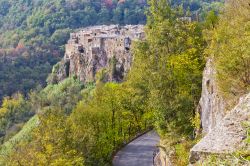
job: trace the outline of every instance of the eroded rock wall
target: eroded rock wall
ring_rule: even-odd
[[[225,103],[222,97],[219,95],[218,88],[216,81],[216,71],[212,59],[208,59],[203,74],[202,89],[202,93],[198,108],[198,112],[200,113],[201,121],[202,132],[204,135],[208,133],[222,120],[225,115]]]
[[[227,106],[226,101],[221,97],[219,92],[218,87],[216,80],[216,73],[216,69],[212,59],[208,59],[203,75],[202,91],[202,95],[199,104],[198,110],[200,114],[200,117],[203,137],[200,142],[193,147],[190,152],[190,163],[192,164],[197,162],[201,164],[206,158],[212,154],[218,154],[227,155],[234,152],[238,150],[246,145],[244,140],[247,138],[247,129],[243,125],[244,122],[250,122],[250,93],[242,97],[236,106],[230,111],[226,111]]]

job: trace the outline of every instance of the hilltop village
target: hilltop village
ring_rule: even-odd
[[[70,38],[68,42],[65,47],[65,55],[63,60],[59,64],[55,66],[54,73],[56,77],[53,78],[54,82],[60,81],[70,76],[75,76],[85,83],[95,81],[95,77],[96,73],[102,69],[106,71],[106,81],[115,81],[120,82],[124,77],[129,70],[131,66],[132,60],[131,47],[132,41],[141,40],[145,39],[144,26],[142,25],[126,25],[128,26],[111,25],[109,26],[103,25],[101,26],[97,26],[85,28],[75,33],[71,33]]]

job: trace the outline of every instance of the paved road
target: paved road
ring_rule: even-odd
[[[123,148],[122,150],[118,152],[114,158],[113,163],[114,166],[152,166],[153,164],[153,154],[156,149],[156,145],[157,145],[160,139],[156,132],[152,131],[149,132],[136,139]]]

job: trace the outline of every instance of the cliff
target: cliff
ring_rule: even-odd
[[[201,119],[201,124],[202,132],[204,135],[208,133],[222,120],[225,115],[225,106],[226,104],[222,97],[219,93],[217,84],[216,79],[216,71],[212,59],[208,59],[203,73],[202,88],[202,92],[200,101],[197,110],[199,112]]]
[[[83,29],[76,33],[72,33],[68,42],[65,48],[65,55],[62,61],[54,67],[54,69],[50,78],[50,82],[55,83],[60,81],[66,78],[71,76],[75,76],[80,79],[84,83],[93,82],[98,71],[105,69],[105,81],[114,81],[118,82],[122,81],[124,77],[128,72],[131,66],[132,60],[131,47],[132,41],[144,39],[144,31],[142,25],[129,25],[125,26],[111,25],[109,26],[98,26],[90,27]]]
[[[244,141],[247,137],[247,129],[243,125],[244,122],[250,122],[250,93],[247,95],[242,97],[237,105],[230,111],[226,113],[226,102],[219,94],[218,88],[215,77],[216,75],[216,70],[214,65],[212,59],[208,59],[203,75],[202,94],[201,99],[199,103],[198,110],[200,114],[201,125],[202,129],[202,134],[205,135],[198,144],[197,144],[191,149],[190,158],[190,163],[202,162],[206,160],[206,157],[212,154],[221,154],[226,155],[235,152],[241,148],[246,146],[245,141]]]
[[[207,155],[212,154],[230,154],[237,151],[238,150],[243,147],[246,147],[246,142],[244,141],[247,137],[247,130],[244,126],[244,122],[249,122],[250,120],[250,92],[249,94],[242,98],[241,99],[235,108],[226,115],[208,134],[197,144],[191,149],[191,153],[190,162],[193,163],[203,158]]]

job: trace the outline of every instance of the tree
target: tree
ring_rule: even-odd
[[[102,6],[100,13],[98,15],[98,20],[99,18],[98,24],[109,24],[111,19],[111,16],[109,11],[106,6]]]
[[[228,105],[233,105],[239,97],[248,92],[250,83],[250,73],[249,69],[250,63],[250,53],[249,44],[250,39],[248,33],[249,35],[249,5],[246,1],[239,0],[235,1],[228,1],[226,6],[225,13],[220,17],[219,22],[215,29],[211,30],[208,37],[209,45],[206,54],[215,60],[215,67],[217,71],[217,75],[216,77],[219,84],[219,88],[221,93],[227,101],[229,101]]]
[[[60,30],[56,30],[51,37],[51,41],[56,45],[61,46],[65,44],[69,38],[70,37],[69,33],[72,31],[69,29],[58,29]]]
[[[216,25],[218,21],[218,17],[215,12],[215,11],[212,10],[208,12],[205,23],[206,27],[211,28],[209,27],[215,28],[215,24]]]
[[[20,130],[20,123],[21,125],[24,120],[24,122],[28,120],[28,118],[32,116],[34,113],[30,106],[31,105],[27,102],[25,100],[23,95],[19,93],[16,94],[12,96],[14,97],[7,97],[3,99],[2,105],[0,108],[0,130],[1,140],[2,142],[6,141],[10,138]]]
[[[35,128],[32,134],[32,138],[31,142],[25,140],[19,144],[15,150],[7,160],[7,164],[14,165],[26,165],[27,163],[30,165],[48,165],[53,166],[66,165],[70,166],[71,165],[83,166],[84,160],[81,154],[77,153],[77,151],[71,147],[71,134],[67,127],[64,112],[55,108],[50,110],[44,111],[46,113],[39,115],[39,127]]]
[[[144,84],[149,91],[148,95],[149,99],[148,105],[148,109],[155,112],[157,120],[156,126],[160,131],[174,133],[184,134],[192,133],[192,127],[189,119],[193,116],[195,108],[199,100],[202,72],[204,65],[203,57],[202,57],[204,46],[201,30],[197,23],[189,23],[181,21],[178,17],[178,10],[173,10],[165,0],[156,1],[156,0],[149,1],[150,7],[148,13],[148,22],[146,30],[147,36],[146,44],[145,44],[135,49],[139,49],[135,53],[135,64],[133,64],[132,73],[136,76],[130,76],[138,78],[135,71],[143,70],[143,73],[147,73]],[[134,82],[138,81],[132,78]],[[138,67],[136,63],[140,64]]]

